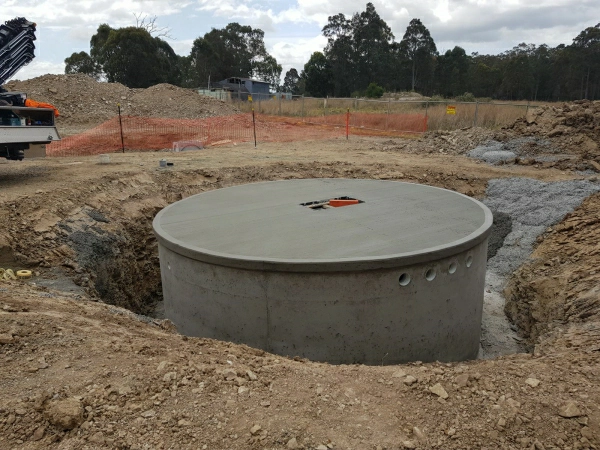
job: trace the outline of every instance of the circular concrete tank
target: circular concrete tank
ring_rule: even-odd
[[[412,361],[453,361],[477,358],[479,346],[488,237],[493,216],[485,205],[459,193],[423,185],[378,180],[310,179],[256,183],[201,193],[168,206],[157,215],[153,224],[158,243],[166,315],[182,334],[242,343],[282,355],[296,356],[333,363],[391,364]],[[325,201],[340,198],[347,206],[330,208]]]

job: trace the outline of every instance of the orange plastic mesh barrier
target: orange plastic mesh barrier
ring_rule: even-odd
[[[135,151],[171,149],[175,141],[200,141],[204,146],[249,141],[254,139],[252,114],[229,115],[202,119],[171,119],[132,117],[126,116],[122,117],[123,143],[121,141],[119,118],[114,118],[81,134],[65,137],[60,141],[48,144],[46,152],[48,156],[69,156],[92,155],[120,151],[124,144],[125,149]],[[287,142],[305,140],[315,140],[346,137],[347,129],[347,120],[350,134],[365,134],[374,135],[399,134],[390,125],[402,129],[397,131],[416,133],[425,131],[426,123],[422,115],[409,115],[353,114],[300,118],[278,116],[256,115],[256,138],[258,142]]]

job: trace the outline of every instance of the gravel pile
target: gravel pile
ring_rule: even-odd
[[[484,296],[481,357],[488,358],[522,351],[516,331],[510,324],[504,312],[505,299],[503,293],[509,276],[523,264],[531,254],[537,239],[548,227],[559,222],[569,213],[575,209],[590,195],[600,191],[600,185],[587,181],[542,182],[537,180],[522,178],[502,178],[489,181],[484,203],[493,211],[495,224],[488,250],[489,257],[486,275],[486,290]]]

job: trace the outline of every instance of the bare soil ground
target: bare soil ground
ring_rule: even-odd
[[[168,322],[136,314],[150,314],[161,295],[157,250],[150,223],[156,212],[169,203],[202,191],[254,181],[318,177],[371,178],[418,182],[448,188],[481,199],[491,178],[524,177],[546,181],[595,179],[597,148],[588,143],[584,153],[570,136],[582,136],[598,144],[596,105],[567,106],[592,119],[567,119],[565,108],[540,114],[499,132],[475,129],[429,134],[420,139],[358,138],[276,144],[231,144],[175,154],[165,152],[110,154],[110,164],[99,164],[98,157],[42,159],[0,163],[0,267],[33,270],[34,278],[24,281],[0,281],[0,449],[99,449],[404,449],[571,449],[598,448],[600,436],[600,331],[598,279],[600,222],[597,216],[600,195],[591,196],[571,214],[540,237],[532,259],[514,273],[506,290],[507,311],[531,352],[461,363],[415,363],[397,366],[335,366],[273,355],[243,345],[179,336]],[[525,135],[547,140],[567,157],[561,163],[532,161],[493,166],[462,155],[491,139],[507,141]],[[564,116],[563,132],[549,136],[547,123]],[[175,165],[162,169],[157,164],[163,157]]]
[[[0,448],[96,448],[285,449],[515,448],[550,449],[595,448],[600,431],[600,373],[598,365],[597,311],[596,272],[600,252],[593,250],[599,196],[591,198],[541,240],[532,263],[515,274],[511,297],[519,305],[524,297],[537,306],[516,313],[516,322],[541,349],[536,353],[507,356],[493,360],[377,367],[328,365],[267,354],[241,345],[179,336],[166,322],[138,316],[109,302],[147,313],[160,291],[156,246],[151,229],[152,216],[166,204],[201,191],[260,180],[317,177],[375,178],[423,182],[481,198],[488,179],[519,176],[551,181],[584,178],[572,171],[526,165],[492,166],[457,155],[390,150],[390,146],[426,145],[419,141],[362,139],[260,145],[241,144],[176,154],[164,153],[111,154],[111,164],[103,165],[94,157],[33,160],[0,164],[0,245],[4,261],[16,268],[30,267],[38,274],[30,281],[0,283]],[[166,156],[174,166],[160,170],[157,161]]]

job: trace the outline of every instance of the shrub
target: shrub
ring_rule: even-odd
[[[366,97],[371,98],[381,98],[383,95],[384,91],[383,87],[380,86],[375,83],[370,83],[366,90]]]
[[[456,101],[467,102],[475,102],[476,100],[475,96],[471,93],[470,92],[466,92],[462,95],[454,97]]]

